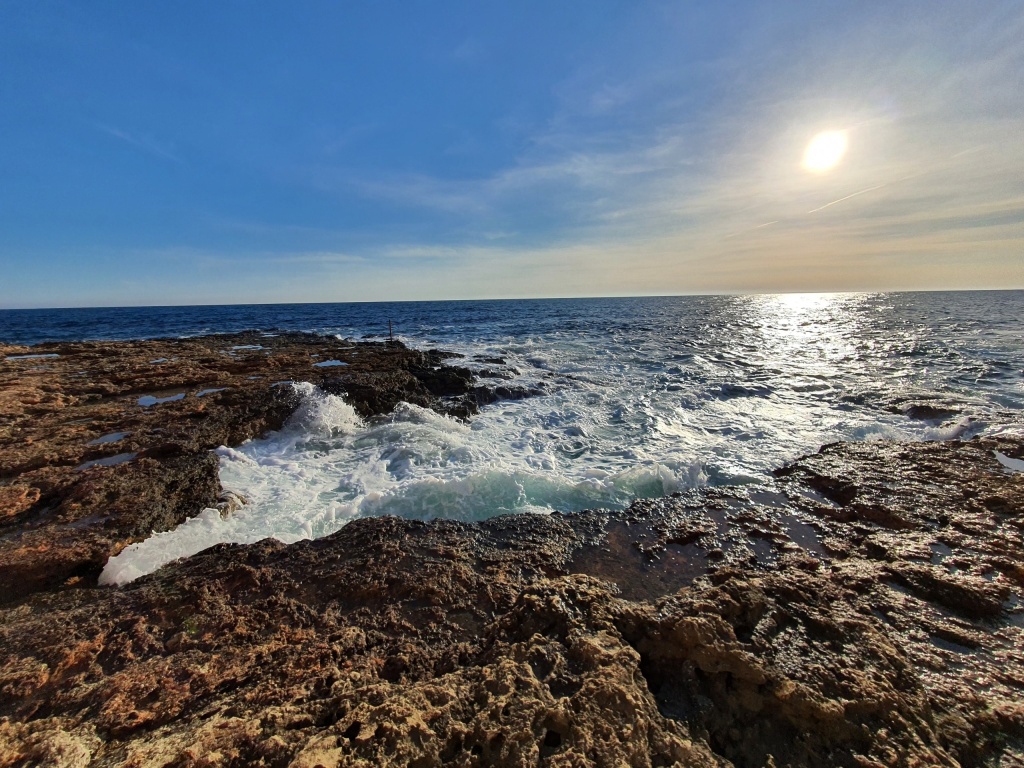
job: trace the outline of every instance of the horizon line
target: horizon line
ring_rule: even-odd
[[[694,293],[607,295],[489,297],[440,299],[405,299],[383,300],[378,299],[331,301],[292,301],[175,303],[167,304],[110,304],[55,306],[0,307],[0,312],[94,309],[121,309],[256,306],[290,306],[357,304],[392,304],[519,301],[559,301],[613,299],[705,297],[722,296],[822,295],[944,293],[1007,292],[1024,291],[1023,287],[982,288],[932,288],[885,290],[875,289],[849,290],[729,291]]]

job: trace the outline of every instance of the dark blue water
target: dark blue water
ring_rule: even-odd
[[[526,333],[558,326],[577,327],[602,317],[611,318],[632,313],[645,306],[652,308],[681,299],[654,299],[522,300],[248,305],[0,310],[0,341],[16,344],[36,344],[49,341],[105,340],[180,337],[248,330],[275,331],[303,331],[351,336],[387,335],[389,319],[398,333],[411,338],[462,336],[472,337],[481,333]],[[712,299],[682,299],[696,305]]]
[[[1024,404],[1024,291],[868,294],[658,297],[587,299],[310,304],[0,310],[0,342],[31,345],[44,342],[179,337],[248,330],[321,332],[348,338],[378,338],[386,335],[391,321],[396,336],[414,346],[440,345],[466,352],[521,356],[524,369],[569,374],[578,369],[592,376],[629,370],[641,376],[630,384],[644,391],[659,380],[666,386],[691,380],[719,387],[719,397],[761,393],[778,398],[821,390],[823,370],[827,369],[827,387],[819,393],[834,406],[870,405],[893,408],[893,396],[957,401],[994,409],[1021,409]]]
[[[354,338],[386,336],[390,319],[397,337],[414,347],[438,346],[465,354],[460,364],[485,369],[487,358],[503,357],[523,385],[544,390],[541,396],[489,405],[467,425],[412,406],[401,406],[386,419],[363,423],[346,402],[299,384],[303,404],[285,431],[221,450],[221,482],[251,502],[227,521],[214,511],[140,546],[132,568],[143,569],[220,541],[248,541],[272,535],[286,541],[323,535],[360,516],[383,514],[477,519],[495,514],[624,506],[637,497],[659,496],[696,485],[757,482],[784,462],[833,441],[960,439],[983,433],[1024,431],[1024,292],[980,292],[671,297],[565,300],[220,306],[0,311],[0,340],[8,343],[187,336],[245,330],[318,332]]]
[[[685,296],[669,297],[310,304],[274,304],[0,310],[0,342],[31,345],[49,341],[135,339],[190,336],[248,330],[274,331],[281,330],[337,334],[349,336],[386,335],[390,319],[399,335],[414,339],[480,339],[573,330],[588,332],[626,328],[670,335],[680,328],[722,319],[723,311],[759,300],[757,296]],[[1024,312],[1024,291],[966,291],[875,294],[858,294],[865,310],[886,313],[881,324],[897,333],[911,328],[934,339],[961,336],[964,332],[1011,333],[1020,344]]]

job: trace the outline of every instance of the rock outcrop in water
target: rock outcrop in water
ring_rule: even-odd
[[[21,403],[32,419],[5,423],[2,484],[8,520],[0,569],[6,604],[0,608],[0,765],[328,766],[339,765],[761,766],[1024,765],[1024,475],[1006,470],[995,454],[1024,459],[1024,442],[1007,438],[961,442],[836,444],[790,464],[764,485],[696,490],[667,499],[638,501],[625,512],[496,518],[480,524],[362,519],[323,539],[295,544],[220,545],[117,590],[94,587],[95,567],[46,579],[31,563],[71,563],[79,549],[63,543],[105,540],[108,553],[151,523],[132,518],[133,495],[184,514],[193,485],[206,506],[220,491],[194,464],[210,445],[239,440],[281,423],[292,406],[281,389],[243,385],[276,357],[246,352],[229,390],[141,409],[126,398],[225,385],[224,372],[161,389],[144,383],[85,401],[87,386],[107,391],[103,378],[47,390],[47,377],[3,369],[4,419]],[[432,398],[466,376],[442,372],[436,393],[417,374],[416,352],[356,346],[378,360],[362,402],[387,404],[374,387],[411,379],[375,368],[392,352]],[[132,461],[71,472],[94,457],[82,444],[116,427],[153,440],[112,446],[103,456],[137,451]],[[117,522],[92,539],[75,539],[77,530],[89,532],[105,498]],[[189,344],[216,351],[225,343],[217,338],[157,344]],[[76,407],[97,421],[67,425]],[[143,345],[103,345],[109,355]],[[29,448],[6,451],[23,435]],[[77,499],[93,500],[79,518]]]
[[[214,448],[239,443],[281,427],[298,402],[289,381],[308,381],[346,398],[363,417],[388,412],[401,400],[464,418],[475,412],[479,402],[490,402],[497,396],[465,367],[443,364],[458,356],[446,352],[410,350],[398,343],[357,343],[308,334],[245,334],[149,341],[46,344],[28,348],[5,347],[0,363],[0,603],[67,584],[92,583],[110,555],[156,531],[169,530],[205,507],[232,505],[237,500],[222,497]]]

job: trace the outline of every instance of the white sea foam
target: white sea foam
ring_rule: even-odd
[[[584,427],[562,427],[563,414],[547,413],[548,430],[517,427],[517,403],[493,410],[470,425],[410,404],[401,404],[390,417],[366,424],[343,399],[316,390],[310,383],[294,384],[302,398],[298,408],[282,431],[235,448],[219,447],[222,485],[249,500],[243,508],[225,517],[210,508],[174,529],[128,547],[108,562],[99,580],[104,584],[124,584],[171,561],[221,542],[250,543],[270,536],[286,543],[328,535],[356,517],[390,514],[425,519],[440,517],[477,521],[497,514],[624,506],[637,496],[661,496],[707,481],[701,463],[691,459],[622,461],[619,470],[581,465],[576,471],[564,455],[590,440]]]
[[[846,296],[804,306],[785,297],[721,299],[686,306],[691,314],[670,312],[654,318],[609,316],[607,322],[583,321],[535,309],[527,324],[504,316],[480,331],[471,316],[457,329],[438,324],[404,339],[408,345],[446,348],[468,356],[455,362],[480,369],[500,366],[492,358],[502,358],[514,386],[543,389],[543,396],[490,404],[468,424],[404,403],[389,416],[364,423],[345,402],[302,383],[276,382],[272,386],[294,386],[302,396],[300,407],[282,431],[237,447],[218,449],[222,485],[249,502],[227,518],[208,510],[178,528],[133,545],[109,562],[103,582],[120,584],[173,559],[219,542],[249,542],[272,536],[286,542],[327,535],[357,517],[390,514],[414,518],[482,519],[493,515],[624,507],[637,497],[663,495],[699,485],[758,482],[783,463],[836,440],[963,439],[1007,421],[998,408],[1020,410],[1019,376],[1001,346],[983,355],[954,354],[934,340],[922,345],[916,325],[893,326],[871,297]],[[901,405],[934,397],[956,403],[964,418],[941,425],[903,415]]]
[[[985,425],[971,416],[966,416],[947,422],[937,427],[929,427],[925,429],[922,436],[927,440],[955,440],[969,437],[982,431]]]
[[[996,425],[985,430],[983,434],[987,436],[1000,436],[1020,439],[1024,437],[1024,424],[1006,424],[1004,425]]]

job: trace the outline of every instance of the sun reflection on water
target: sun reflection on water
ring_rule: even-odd
[[[799,375],[824,376],[839,373],[836,364],[854,362],[858,354],[853,339],[860,327],[857,310],[865,298],[864,294],[805,293],[756,296],[751,308],[752,322],[760,330],[763,343],[762,353],[782,371],[789,370]]]
[[[854,371],[868,373],[858,343],[866,294],[836,294],[818,293],[769,295],[753,297],[748,305],[748,317],[759,343],[756,355],[760,372],[773,393],[770,404],[763,404],[764,416],[777,424],[785,422],[795,443],[806,443],[810,433],[821,433],[821,438],[845,421],[846,414],[836,411],[837,398],[846,389]],[[833,406],[820,407],[831,401]]]

